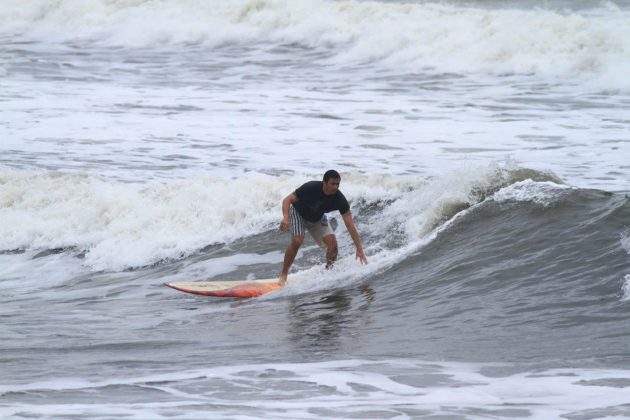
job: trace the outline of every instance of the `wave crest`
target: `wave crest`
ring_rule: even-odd
[[[275,230],[281,218],[280,205],[282,198],[311,177],[306,175],[282,177],[253,173],[234,179],[223,179],[206,176],[146,185],[124,183],[87,174],[49,173],[8,170],[1,170],[0,177],[0,250],[77,248],[85,254],[84,264],[94,270],[118,270],[147,265],[166,259],[182,258],[212,244],[225,243]],[[481,201],[490,194],[526,176],[549,180],[552,176],[510,165],[502,166],[494,164],[484,168],[472,168],[430,179],[381,175],[344,174],[342,190],[349,198],[361,230],[372,249],[396,248],[421,240],[435,228],[450,219],[461,210]]]
[[[598,74],[622,82],[624,74],[630,72],[630,15],[614,7],[576,12],[561,12],[539,9],[486,9],[427,3],[332,2],[323,0],[292,1],[288,0],[182,1],[96,0],[81,2],[81,6],[70,0],[24,2],[13,0],[4,3],[0,16],[1,31],[6,35],[21,34],[25,37],[43,40],[84,41],[127,47],[163,46],[194,43],[213,47],[225,45],[286,44],[330,50],[332,62],[344,64],[375,63],[391,68],[434,69],[444,72],[534,73],[560,75]]]

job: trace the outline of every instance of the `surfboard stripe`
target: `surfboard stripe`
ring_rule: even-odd
[[[259,296],[283,288],[276,279],[266,279],[264,280],[240,281],[193,282],[183,282],[165,283],[165,285],[176,290],[188,293],[207,296],[224,297],[235,297],[242,298]]]

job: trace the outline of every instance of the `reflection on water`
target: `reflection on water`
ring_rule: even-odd
[[[290,321],[288,335],[291,343],[298,351],[307,350],[312,353],[327,352],[352,347],[352,343],[358,336],[355,332],[355,326],[363,325],[369,322],[369,309],[375,298],[375,291],[366,284],[356,289],[345,291],[337,291],[327,295],[309,296],[293,299],[289,305]]]

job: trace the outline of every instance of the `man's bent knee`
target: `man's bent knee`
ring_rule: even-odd
[[[328,250],[336,249],[337,247],[337,243],[335,235],[326,235],[322,240]]]

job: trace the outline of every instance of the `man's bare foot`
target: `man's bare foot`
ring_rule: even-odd
[[[286,283],[287,279],[287,275],[285,275],[281,274],[279,278],[278,283],[282,286],[284,286]]]

